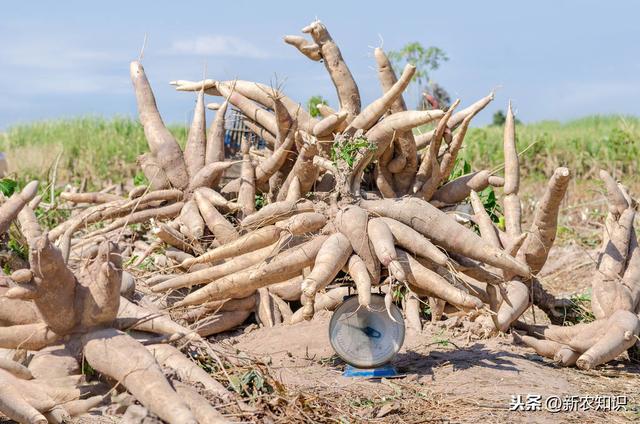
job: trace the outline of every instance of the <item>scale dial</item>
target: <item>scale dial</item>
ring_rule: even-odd
[[[374,368],[389,362],[401,348],[404,340],[405,328],[402,313],[396,305],[392,303],[390,311],[396,322],[390,319],[386,309],[383,296],[377,295],[371,295],[370,310],[360,306],[356,296],[351,296],[338,307],[333,314],[329,326],[329,336],[331,344],[336,353],[347,363],[359,368]]]

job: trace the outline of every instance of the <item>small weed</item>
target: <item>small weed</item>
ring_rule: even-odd
[[[347,164],[349,168],[352,168],[357,155],[362,149],[371,150],[376,148],[376,145],[370,142],[364,137],[359,137],[354,139],[347,139],[342,141],[338,141],[334,143],[331,149],[331,158],[334,164],[341,160]]]
[[[400,302],[405,298],[407,290],[405,286],[401,285],[399,285],[393,290],[392,295],[394,302]]]
[[[12,252],[22,259],[24,260],[28,260],[28,247],[20,242],[20,241],[12,237],[8,240],[7,246],[11,252]]]
[[[146,186],[150,183],[146,177],[143,172],[139,171],[141,172],[136,173],[133,178],[133,182],[135,186]]]
[[[427,320],[431,320],[432,312],[431,308],[429,304],[430,303],[423,303],[422,306],[422,313],[425,319]]]
[[[440,330],[432,339],[432,343],[439,346],[445,347],[449,347],[452,343],[446,336],[445,338],[444,330]]]
[[[256,397],[262,394],[265,394],[273,392],[273,388],[267,382],[259,370],[252,369],[239,376],[231,376],[230,380],[231,384],[231,388],[242,396],[250,398]]]
[[[449,180],[453,180],[464,175],[471,173],[472,169],[471,164],[466,160],[461,158],[457,158],[454,166],[449,177]]]
[[[85,375],[87,380],[89,380],[93,377],[97,376],[98,373],[95,371],[87,361],[83,359],[82,364],[82,374]]]
[[[7,178],[2,178],[4,179],[0,179],[0,191],[4,196],[8,197],[10,196],[16,191],[17,187],[17,181]]]
[[[146,259],[142,261],[142,263],[137,268],[143,271],[149,271],[153,269],[154,267],[154,262],[152,258],[151,257],[147,257]]]
[[[266,199],[264,194],[256,194],[255,197],[255,206],[256,210],[259,210],[266,205]]]
[[[574,317],[572,321],[576,323],[588,323],[594,321],[595,317],[591,310],[591,294],[588,290],[588,292],[573,295],[570,299],[572,305],[568,308],[567,315]]]
[[[365,398],[360,398],[351,402],[351,405],[356,408],[371,408],[375,406],[375,402],[371,399]]]

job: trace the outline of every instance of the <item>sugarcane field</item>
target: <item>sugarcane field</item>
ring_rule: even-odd
[[[366,2],[283,3],[132,2],[86,3],[8,2],[0,55],[0,165],[0,423],[52,424],[377,423],[623,423],[640,421],[640,226],[636,217],[640,195],[640,81],[638,5],[614,1],[616,10],[596,2],[556,4],[546,0],[534,4],[492,3],[429,4],[411,1],[385,5]]]

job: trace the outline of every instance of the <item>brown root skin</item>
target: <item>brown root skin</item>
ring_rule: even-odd
[[[31,324],[41,322],[41,318],[36,306],[34,303],[26,300],[18,299],[12,299],[7,295],[12,289],[8,289],[0,287],[0,325],[5,326]]]
[[[235,228],[199,191],[195,191],[195,197],[200,213],[203,218],[206,225],[214,236],[222,243],[226,243],[234,240],[239,237],[237,230]]]
[[[158,161],[152,153],[148,152],[137,157],[137,162],[149,182],[149,187],[154,190],[168,189],[171,185],[171,184],[165,172],[158,163]]]
[[[122,196],[115,195],[110,193],[93,192],[89,193],[83,193],[62,192],[60,195],[60,199],[74,203],[105,203],[113,201],[123,200]]]
[[[139,343],[129,336],[114,329],[105,329],[92,332],[83,336],[84,356],[93,369],[118,381],[144,405],[161,418],[169,422],[197,424],[197,422],[191,411],[169,384],[154,357]]]
[[[16,325],[8,327],[0,327],[0,348],[11,349],[17,349],[38,350],[51,345],[59,343],[63,338],[55,333],[43,323]]]
[[[556,355],[562,346],[561,344],[553,341],[536,339],[536,338],[529,336],[517,336],[517,333],[514,333],[514,339],[518,340],[532,348],[540,355],[547,358],[554,359]]]
[[[191,199],[185,203],[179,215],[181,221],[188,230],[189,235],[192,240],[199,240],[204,234],[205,225],[203,219],[200,214],[196,201]]]
[[[315,312],[323,310],[333,310],[343,302],[344,297],[348,294],[350,289],[347,287],[340,287],[329,290],[324,293],[318,293],[315,298],[314,303],[314,308]],[[304,321],[304,306],[295,311],[291,319],[291,324],[295,324]]]
[[[420,317],[421,312],[420,311],[421,307],[420,300],[415,293],[410,293],[406,296],[404,305],[405,319],[407,320],[408,328],[420,334],[422,330],[422,325]]]
[[[231,399],[230,393],[224,388],[224,386],[211,377],[207,372],[200,367],[194,362],[188,359],[180,350],[173,346],[165,344],[146,345],[146,349],[150,351],[161,366],[169,368],[176,372],[181,381],[185,382],[199,383],[208,391],[220,398],[226,401]]]
[[[8,229],[12,221],[15,220],[22,209],[26,205],[36,196],[38,185],[37,181],[32,181],[24,187],[22,191],[18,193],[16,193],[12,196],[0,206],[0,234],[4,234]]]
[[[358,296],[359,305],[366,307],[369,307],[371,300],[371,288],[372,284],[371,279],[364,262],[358,255],[352,255],[347,262],[347,270],[349,274],[354,281]]]
[[[304,280],[302,284],[302,294],[301,301],[304,307],[304,318],[308,320],[312,318],[315,311],[313,303],[317,292],[323,289],[332,281],[347,262],[352,252],[352,247],[348,237],[341,233],[335,233],[325,240],[317,253],[312,271]]]
[[[136,96],[140,120],[144,128],[145,133],[151,152],[155,157],[160,167],[166,174],[173,187],[183,189],[187,187],[189,180],[186,166],[181,149],[173,136],[165,126],[158,111],[153,93],[142,66],[139,62],[133,61],[130,67],[130,72]]]
[[[538,337],[542,337],[548,341],[557,343],[560,347],[554,356],[555,360],[563,364],[570,365],[574,364],[581,369],[590,369],[616,358],[635,343],[640,332],[640,319],[632,312],[619,310],[606,319],[599,319],[590,323],[582,323],[571,326],[528,326],[520,323],[519,327],[526,329],[529,333]]]
[[[397,249],[397,255],[406,275],[410,285],[417,288],[431,296],[435,296],[463,309],[472,309],[481,308],[483,304],[481,300],[453,286],[441,276],[426,267],[404,251]]]
[[[192,179],[205,165],[206,133],[206,124],[204,98],[204,90],[198,92],[192,123],[188,134],[183,156],[190,179]]]
[[[338,129],[348,116],[347,112],[341,112],[329,116],[324,118],[317,123],[314,127],[312,131],[313,135],[320,138],[323,137],[328,137],[335,133],[339,132]]]
[[[235,256],[230,260],[211,267],[184,274],[176,275],[169,279],[156,285],[150,289],[154,292],[163,292],[171,289],[175,289],[207,283],[255,265],[261,261],[265,260],[276,252],[276,244],[271,244],[266,246]],[[192,261],[192,258],[187,261]]]
[[[439,184],[442,177],[439,172],[440,168],[437,157],[439,153],[441,144],[447,124],[453,112],[460,102],[458,98],[445,113],[438,123],[436,131],[427,151],[424,155],[413,184],[413,193],[421,193],[422,198],[430,199]]]
[[[400,97],[411,81],[416,71],[416,67],[408,63],[405,67],[401,76],[392,86],[385,90],[383,96],[371,103],[354,118],[345,131],[348,134],[352,135],[357,130],[367,130],[377,122],[387,111],[394,102]]]
[[[26,239],[28,244],[30,245],[34,243],[36,239],[42,235],[42,230],[39,224],[33,208],[26,204],[19,213],[17,217],[21,228],[21,230]]]
[[[44,415],[28,402],[22,394],[20,389],[17,385],[17,378],[4,370],[0,370],[0,384],[2,387],[0,394],[0,411],[9,418],[21,423],[32,424],[47,424],[48,422]]]
[[[206,399],[192,387],[174,380],[172,384],[179,395],[193,413],[199,424],[229,424],[228,420],[212,406],[210,401]]]
[[[116,243],[111,242],[104,242],[100,246],[96,259],[81,273],[76,290],[75,308],[79,323],[84,329],[102,325],[110,325],[116,318],[119,306],[122,277],[122,264],[121,253]]]
[[[343,58],[340,50],[332,38],[327,29],[320,21],[315,21],[301,31],[310,35],[319,49],[319,53],[336,89],[341,108],[349,114],[348,122],[350,122],[360,113],[361,105],[360,94],[356,83],[350,71]]]
[[[278,240],[282,231],[281,229],[275,226],[266,226],[253,231],[242,236],[232,241],[215,248],[195,258],[186,260],[182,264],[183,267],[187,268],[199,263],[212,263],[224,259],[249,253],[270,245]]]
[[[255,212],[255,197],[256,193],[255,170],[251,162],[249,152],[249,141],[243,136],[241,147],[242,159],[243,159],[241,169],[241,181],[237,201],[240,207],[240,216],[243,218]]]
[[[221,311],[214,314],[209,314],[203,319],[197,322],[193,326],[193,330],[202,337],[206,337],[228,331],[237,327],[246,321],[253,312],[253,310],[237,310],[235,311]]]
[[[394,200],[390,199],[374,201],[361,200],[360,205],[373,215],[383,216],[397,220],[412,227],[424,235],[437,245],[444,247],[447,251],[459,253],[469,258],[478,260],[499,268],[510,271],[527,278],[530,274],[530,270],[526,265],[510,256],[505,252],[490,245],[483,240],[471,230],[457,223],[454,219],[425,201],[414,198],[400,200]]]
[[[537,274],[542,268],[548,256],[550,250],[556,238],[556,234],[559,209],[570,180],[570,171],[566,168],[557,168],[548,184],[547,188],[537,208],[534,216],[533,223],[526,240],[520,251],[525,261],[531,268],[533,274]]]
[[[316,181],[320,171],[319,167],[314,162],[314,158],[318,153],[318,146],[316,141],[312,140],[304,140],[301,148],[299,148],[299,154],[291,170],[282,184],[279,192],[276,197],[277,201],[281,201],[285,200],[290,185],[294,177],[298,178],[300,185],[300,193],[303,195],[310,191]],[[296,132],[296,136],[300,135],[300,132]]]
[[[187,191],[192,191],[201,187],[205,187],[207,188],[215,186],[222,176],[224,172],[232,166],[236,162],[224,162],[215,162],[205,165],[195,174],[191,178]]]
[[[503,298],[502,302],[497,312],[497,316],[495,321],[497,329],[502,332],[506,332],[512,323],[520,317],[529,305],[529,291],[527,286],[520,281],[513,280],[506,283],[506,293]]]
[[[436,190],[434,194],[430,197],[430,201],[445,205],[454,204],[461,202],[469,196],[471,191],[479,192],[488,187],[489,183],[490,172],[486,170],[475,172],[457,178],[445,184]]]
[[[208,301],[246,297],[259,288],[283,281],[300,274],[303,268],[312,264],[322,244],[328,236],[316,236],[311,240],[298,246],[285,250],[276,256],[269,262],[263,263],[256,267],[251,268],[228,275],[205,286],[191,293],[175,304],[176,307],[200,304]]]
[[[228,102],[240,110],[247,117],[260,125],[273,134],[277,134],[277,124],[274,114],[262,108],[245,96],[235,90],[235,82],[230,83],[220,82],[217,85],[221,95],[227,98]],[[271,107],[271,103],[267,106]]]
[[[62,345],[50,346],[39,350],[34,354],[29,364],[29,371],[33,374],[34,378],[41,380],[48,380],[67,379],[71,376],[81,374],[81,369],[78,360],[81,350],[81,346],[77,339],[74,338]]]
[[[198,339],[192,330],[182,326],[174,321],[168,316],[161,313],[153,312],[131,302],[124,298],[121,298],[117,318],[113,326],[120,330],[125,331],[133,329],[161,335],[173,335],[177,334],[185,336],[185,340]]]
[[[289,44],[295,47],[303,54],[310,59],[314,61],[320,61],[322,58],[320,50],[320,46],[315,43],[311,42],[307,40],[301,36],[297,36],[289,35],[284,37],[285,43]]]
[[[68,334],[78,323],[73,301],[76,297],[77,279],[67,267],[60,251],[51,242],[46,233],[35,241],[34,245],[30,247],[29,258],[34,277],[34,281],[39,295],[34,300],[43,319],[52,331],[61,335]]]
[[[225,116],[229,102],[225,100],[217,110],[216,115],[207,135],[205,158],[205,165],[224,161],[225,156],[224,151],[225,120]]]
[[[600,178],[604,182],[607,195],[607,200],[610,212],[616,217],[622,214],[629,206],[629,204],[620,188],[615,180],[606,170],[600,170],[599,174]]]
[[[280,298],[286,301],[299,301],[302,291],[301,285],[304,278],[300,275],[291,278],[289,280],[271,285],[268,287],[270,292],[276,295]]]
[[[271,176],[277,172],[281,168],[287,160],[290,152],[294,144],[296,128],[293,128],[286,136],[274,151],[271,156],[261,163],[255,170],[256,183],[261,184],[267,182]]]
[[[458,127],[463,121],[463,120],[469,116],[474,116],[487,106],[495,97],[494,91],[488,95],[469,106],[459,111],[452,116],[448,123],[448,127],[452,130]],[[435,133],[435,129],[415,136],[416,146],[418,150],[422,149],[430,143]]]
[[[15,361],[5,358],[0,358],[0,368],[10,373],[16,377],[21,379],[28,380],[33,379],[34,377],[29,369],[23,365]]]
[[[313,202],[308,200],[288,201],[285,200],[269,204],[259,210],[241,221],[240,226],[247,228],[254,228],[262,226],[270,225],[299,213],[306,212],[314,212],[314,206]]]
[[[339,210],[333,221],[337,229],[347,237],[351,243],[354,252],[364,261],[371,278],[372,284],[376,285],[380,279],[380,263],[376,256],[368,236],[368,223],[369,217],[368,212],[356,205],[351,205]]]

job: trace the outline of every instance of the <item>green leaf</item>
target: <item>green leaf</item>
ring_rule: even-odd
[[[16,191],[17,187],[17,183],[15,180],[7,178],[2,178],[4,179],[0,179],[0,191],[4,196],[8,197],[10,196]]]
[[[309,114],[313,117],[315,118],[321,115],[319,111],[317,106],[320,104],[328,105],[327,101],[321,96],[317,95],[316,96],[312,96],[307,102],[307,109],[309,110]]]
[[[139,172],[133,177],[133,182],[135,186],[145,186],[149,184],[149,182],[144,173],[140,172]]]

